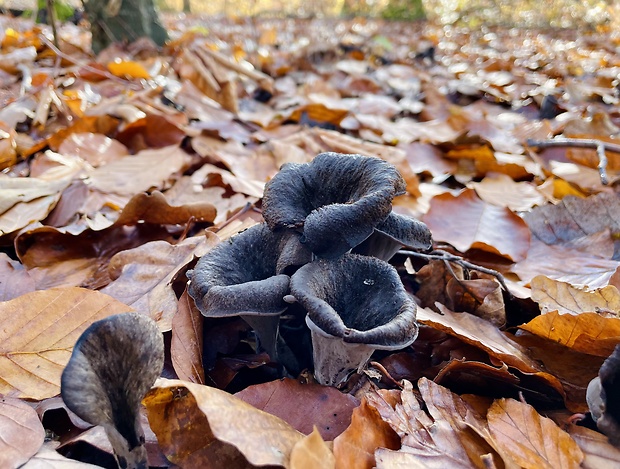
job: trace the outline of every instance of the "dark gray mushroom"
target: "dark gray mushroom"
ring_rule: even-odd
[[[194,270],[188,273],[190,280],[188,292],[195,302],[198,308],[205,317],[223,317],[240,316],[255,330],[261,348],[267,352],[272,359],[276,359],[276,342],[280,314],[287,308],[287,304],[283,299],[289,292],[289,276],[284,273],[289,267],[303,264],[310,261],[312,255],[299,242],[299,234],[292,232],[272,233],[264,223],[252,227],[215,247],[199,260]]]
[[[76,343],[70,360],[63,372],[61,380],[61,395],[67,407],[84,420],[94,425],[103,425],[113,448],[120,468],[147,468],[147,456],[144,444],[144,434],[139,421],[139,413],[141,400],[162,372],[164,360],[164,348],[163,337],[156,324],[150,317],[136,313],[126,313],[111,316],[96,322],[86,329]]]
[[[385,262],[372,257],[350,254],[346,254],[337,260],[318,260],[302,267],[291,277],[291,293],[307,312],[306,322],[311,329],[315,372],[315,377],[321,384],[336,385],[342,383],[353,370],[362,370],[375,349],[396,350],[410,345],[417,337],[416,306],[405,290],[395,269]]]
[[[373,256],[386,261],[390,259],[402,248],[409,248],[415,250],[426,251],[432,247],[432,235],[426,224],[413,218],[392,212],[385,221],[376,226],[372,235],[354,249],[353,252],[355,253]]]
[[[271,230],[294,229],[303,233],[302,240],[315,255],[326,258],[336,258],[362,242],[372,234],[376,226],[387,218],[391,211],[393,198],[405,192],[405,181],[394,166],[379,158],[333,153],[318,154],[310,163],[300,164],[288,163],[266,184],[263,201],[263,215]]]
[[[617,345],[610,357],[605,360],[599,371],[599,376],[593,379],[589,384],[587,390],[586,400],[592,416],[600,431],[605,434],[613,445],[620,447],[620,400],[618,397],[620,394],[620,345]]]

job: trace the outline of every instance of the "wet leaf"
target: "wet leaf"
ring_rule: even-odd
[[[0,335],[1,350],[0,363],[0,394],[33,399],[43,399],[60,393],[60,379],[63,368],[69,360],[74,343],[83,331],[93,322],[113,314],[131,311],[130,307],[100,292],[79,288],[68,288],[33,292],[0,304],[0,316],[1,320]]]

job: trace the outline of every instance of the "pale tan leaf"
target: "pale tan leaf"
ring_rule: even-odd
[[[42,425],[35,410],[23,401],[11,398],[0,398],[0,467],[8,469],[20,467],[37,452],[44,442],[45,430]]]
[[[584,454],[584,459],[581,467],[584,469],[614,469],[620,467],[620,449],[611,444],[606,436],[600,433],[581,426],[571,425],[567,431],[580,447]]]
[[[557,281],[541,275],[536,277],[530,282],[532,293],[532,299],[539,304],[540,309],[543,314],[552,311],[557,311],[561,314],[579,314],[585,312],[593,312],[617,316],[620,315],[620,293],[616,287],[611,285],[591,291],[582,288],[578,288],[568,283]]]
[[[12,260],[9,256],[4,253],[0,253],[0,282],[0,301],[7,301],[35,290],[35,284],[34,279],[28,273],[22,264],[16,261]]]
[[[58,442],[52,441],[45,443],[35,455],[25,464],[20,469],[100,469],[101,466],[90,464],[80,461],[74,459],[70,459],[58,453],[54,448],[58,446]]]
[[[508,454],[522,467],[526,469],[553,469],[578,468],[583,458],[583,454],[576,442],[550,419],[543,417],[531,406],[512,399],[499,399],[494,402],[487,413],[489,429],[497,445]]]
[[[70,357],[73,346],[83,331],[93,322],[113,314],[128,312],[130,307],[102,293],[81,288],[74,287],[63,289],[54,289],[29,293],[12,300],[0,304],[0,394],[40,400],[60,393],[60,379],[62,371]]]
[[[290,469],[313,469],[317,468],[328,469],[335,469],[336,465],[334,454],[323,440],[316,427],[312,433],[296,443],[291,452]]]
[[[230,394],[215,388],[176,380],[159,379],[144,399],[150,425],[156,435],[163,451],[171,461],[184,467],[227,467],[238,464],[245,460],[254,465],[265,465],[288,466],[292,449],[304,436],[279,418],[259,410]]]
[[[510,176],[499,173],[486,176],[480,183],[471,183],[471,186],[482,200],[491,204],[507,208],[513,211],[526,211],[537,205],[541,205],[546,202],[546,198],[538,191],[534,185],[528,182],[515,182]]]
[[[133,195],[139,192],[143,192],[153,188],[161,189],[170,176],[184,167],[189,161],[189,156],[177,145],[167,147],[142,151],[132,156],[127,156],[95,169],[91,174],[90,179],[91,186],[104,192]]]

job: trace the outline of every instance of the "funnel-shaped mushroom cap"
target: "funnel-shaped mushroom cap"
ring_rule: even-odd
[[[416,305],[406,293],[395,269],[385,262],[375,258],[351,254],[347,254],[336,260],[321,260],[303,266],[291,277],[291,293],[308,313],[307,322],[312,332],[315,375],[322,384],[337,384],[343,381],[352,369],[361,369],[375,349],[394,350],[403,348],[411,344],[417,336]],[[351,352],[358,357],[354,361]]]
[[[134,313],[125,313],[111,316],[92,324],[78,339],[69,362],[63,372],[61,380],[61,395],[68,408],[88,423],[104,426],[116,454],[119,464],[123,468],[146,468],[147,464],[143,433],[139,421],[139,412],[141,400],[162,372],[164,360],[164,345],[162,335],[154,321],[145,315]]]
[[[391,212],[387,219],[378,225],[371,236],[353,250],[356,253],[373,256],[386,261],[392,258],[397,251],[404,247],[410,248],[416,250],[426,251],[432,247],[432,235],[426,224],[413,218]]]
[[[375,227],[387,218],[391,211],[393,197],[405,192],[405,182],[394,166],[379,158],[332,153],[320,153],[309,163],[301,164],[287,163],[265,186],[263,202],[263,215],[270,229],[293,228],[303,232],[302,240],[317,257],[335,258],[345,253],[371,235]]]
[[[605,434],[613,445],[620,446],[620,400],[618,397],[620,394],[620,344],[615,349],[611,356],[606,359],[600,369],[598,377],[592,380],[588,386],[586,399],[591,412],[599,430]]]
[[[187,274],[191,277],[188,292],[203,315],[209,317],[241,316],[254,328],[264,349],[274,358],[278,320],[278,316],[287,308],[287,304],[283,299],[289,292],[289,276],[282,273],[287,267],[305,264],[311,260],[311,253],[299,243],[299,234],[289,231],[274,233],[263,223],[252,227],[215,247],[199,260],[194,270]]]

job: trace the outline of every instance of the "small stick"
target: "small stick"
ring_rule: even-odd
[[[428,259],[432,259],[441,260],[445,262],[452,262],[461,266],[467,269],[474,270],[490,275],[496,278],[496,279],[512,300],[513,296],[506,284],[502,274],[494,270],[477,265],[467,261],[461,257],[454,255],[442,250],[436,250],[427,254],[414,251],[404,250],[400,250],[399,253],[405,255]]]
[[[55,13],[54,6],[54,0],[46,0],[47,8],[47,12],[48,20],[52,29],[53,39],[54,45],[59,49],[59,42],[57,32]]]
[[[554,138],[556,139],[542,140],[527,139],[527,146],[542,148],[565,147],[595,149],[599,160],[598,168],[602,185],[607,185],[609,182],[607,174],[607,170],[608,160],[605,152],[608,151],[620,154],[620,144],[609,143],[601,140],[593,139],[563,138]]]

